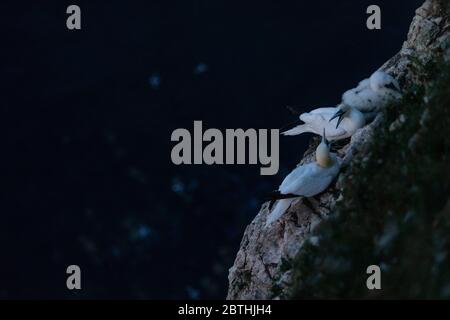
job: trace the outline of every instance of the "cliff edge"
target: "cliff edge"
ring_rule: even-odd
[[[343,297],[351,289],[336,289],[334,294],[324,291],[322,295],[314,295],[312,290],[308,291],[312,273],[304,265],[313,265],[313,256],[309,262],[305,262],[305,252],[311,248],[319,248],[323,245],[321,240],[322,226],[333,217],[345,215],[345,210],[338,209],[339,203],[350,201],[343,191],[351,185],[355,170],[360,170],[361,164],[372,156],[373,137],[384,130],[394,131],[405,122],[405,115],[413,105],[423,109],[418,116],[417,126],[421,125],[420,120],[427,107],[422,106],[424,98],[429,92],[428,84],[433,64],[450,60],[450,2],[438,0],[427,0],[415,13],[407,38],[399,53],[386,62],[381,68],[397,78],[403,88],[407,89],[409,98],[402,102],[405,106],[392,106],[388,112],[380,113],[375,120],[356,133],[345,146],[338,151],[338,155],[344,159],[344,166],[338,178],[325,192],[313,198],[297,200],[279,220],[265,230],[264,226],[268,212],[268,203],[264,204],[255,218],[247,227],[234,263],[229,272],[229,287],[227,299],[282,299],[300,297]],[[300,164],[312,161],[318,141],[314,137]],[[340,237],[329,237],[328,246],[339,245]],[[386,231],[386,224],[380,222],[379,231],[380,235]],[[326,268],[321,279],[315,280],[315,286],[328,276]],[[377,230],[373,231],[372,240],[380,238]],[[359,263],[350,261],[350,271]],[[365,257],[368,262],[375,259],[374,255]],[[319,249],[315,254],[318,261],[321,254]],[[375,257],[383,256],[383,252]],[[383,162],[382,158],[376,161]]]

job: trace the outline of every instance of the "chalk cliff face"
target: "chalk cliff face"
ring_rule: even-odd
[[[291,261],[298,255],[306,241],[314,242],[314,238],[309,239],[314,229],[318,226],[328,217],[334,214],[334,207],[340,196],[348,174],[356,159],[360,159],[368,152],[367,147],[373,136],[374,131],[386,121],[381,113],[373,122],[357,132],[343,148],[338,151],[339,156],[344,159],[344,167],[336,182],[323,193],[313,198],[297,200],[285,214],[275,223],[265,230],[264,226],[268,213],[268,203],[264,204],[258,214],[246,229],[234,264],[229,271],[229,284],[228,299],[283,299],[289,297],[289,291],[293,282]],[[424,81],[418,74],[417,65],[424,65],[441,57],[450,61],[450,2],[437,0],[428,0],[417,10],[409,31],[408,36],[399,53],[384,64],[381,68],[396,77],[404,88],[409,88]],[[312,161],[314,156],[314,150],[319,140],[314,137],[300,164]]]

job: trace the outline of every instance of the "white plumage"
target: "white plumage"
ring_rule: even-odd
[[[305,123],[283,133],[285,135],[296,135],[306,132],[319,134],[323,133],[322,141],[316,149],[316,161],[296,168],[284,179],[278,190],[283,199],[277,201],[273,210],[266,219],[266,227],[281,217],[297,197],[312,197],[324,191],[339,173],[341,160],[329,151],[329,144],[325,136],[325,130],[330,140],[338,140],[352,136],[357,130],[365,125],[367,119],[374,115],[393,100],[401,97],[401,92],[398,81],[384,71],[376,71],[367,79],[362,80],[356,88],[349,90],[343,94],[341,104],[337,107],[331,107],[319,108],[303,114],[299,118]]]
[[[316,161],[311,163],[299,166],[292,171],[282,182],[278,190],[283,195],[294,195],[306,197],[311,197],[324,191],[330,184],[339,172],[341,160],[334,154],[329,152],[329,143],[323,135],[322,141],[316,149]],[[278,200],[273,210],[268,217],[265,225],[268,226],[282,216],[283,214],[289,207],[295,198],[287,199]]]
[[[360,82],[357,87],[349,90],[344,93],[342,97],[342,103],[358,109],[365,114],[377,112],[392,101],[401,97],[401,90],[398,81],[384,71],[376,71],[367,79]]]
[[[365,125],[365,120],[364,115],[355,108],[351,108],[345,105],[342,105],[338,107],[329,107],[319,108],[300,115],[300,120],[305,123],[287,131],[283,132],[283,135],[292,136],[307,132],[314,133],[320,136],[325,128],[328,137],[327,138],[332,141],[343,139],[352,136],[354,132]]]

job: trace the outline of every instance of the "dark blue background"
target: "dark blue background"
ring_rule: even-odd
[[[301,109],[339,102],[340,94],[371,73],[400,49],[419,0],[379,1],[226,1],[222,0],[172,1],[33,1],[2,1],[0,5],[1,61],[0,143],[1,148],[0,255],[0,298],[223,298],[226,294],[227,270],[232,264],[245,227],[258,211],[265,194],[276,188],[282,178],[299,160],[310,136],[281,139],[281,168],[278,175],[270,177],[259,176],[259,166],[174,166],[170,159],[170,135],[175,128],[183,127],[192,130],[193,120],[202,120],[205,128],[279,128],[296,119],[284,106],[297,105]],[[77,293],[67,291],[65,268],[75,263],[82,268],[82,290]],[[366,30],[366,7],[374,2],[382,7],[382,31]],[[66,7],[74,2],[82,8],[82,31],[66,30]],[[200,63],[208,66],[205,72],[195,72]],[[160,80],[160,86],[150,85],[151,76]]]

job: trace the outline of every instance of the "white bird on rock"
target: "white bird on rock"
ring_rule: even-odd
[[[290,136],[297,135],[307,132],[314,133],[320,136],[324,129],[326,130],[328,139],[332,141],[344,139],[353,135],[357,130],[365,125],[365,116],[357,109],[344,104],[342,104],[337,107],[331,107],[319,108],[300,115],[300,120],[304,122],[304,123],[282,133],[284,135]]]
[[[266,227],[281,217],[295,199],[299,197],[312,197],[324,191],[331,183],[338,174],[340,169],[341,161],[335,154],[331,153],[329,143],[326,138],[324,130],[321,142],[316,149],[316,161],[296,167],[283,181],[280,186],[277,193],[276,198],[281,200],[277,201],[273,210],[266,219]]]
[[[365,115],[366,119],[373,118],[375,114],[392,101],[401,98],[402,95],[400,87],[397,80],[385,72],[383,71],[376,71],[367,79],[360,82],[357,87],[349,90],[344,93],[342,97],[342,103],[358,109]]]

